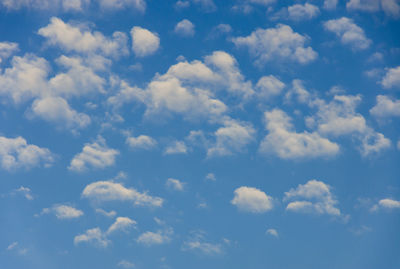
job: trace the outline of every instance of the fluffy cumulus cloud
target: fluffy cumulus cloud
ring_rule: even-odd
[[[166,182],[166,186],[171,189],[173,190],[180,191],[184,191],[186,183],[183,182],[177,179],[172,178],[168,178]]]
[[[190,21],[186,19],[183,20],[177,23],[174,29],[174,32],[179,35],[187,37],[190,37],[194,35],[195,33],[195,28],[194,24]]]
[[[23,137],[9,138],[0,135],[0,163],[2,168],[10,171],[18,169],[27,169],[40,166],[48,167],[52,165],[55,160],[55,156],[49,149],[40,147],[32,144],[28,144],[26,140]]]
[[[127,217],[117,217],[115,221],[109,228],[107,231],[107,234],[110,234],[119,231],[127,232],[129,230],[136,227],[137,222]]]
[[[104,138],[99,136],[95,142],[85,144],[82,150],[82,152],[75,155],[70,164],[69,169],[73,171],[77,171],[78,172],[86,170],[89,168],[95,168],[102,169],[106,167],[114,165],[116,157],[119,153],[119,151],[108,147]]]
[[[334,19],[324,22],[324,28],[329,31],[335,33],[340,40],[342,44],[350,46],[354,50],[362,50],[366,49],[371,45],[372,41],[365,36],[364,30],[354,23],[353,20],[346,17],[343,17],[339,19]]]
[[[82,197],[98,202],[117,201],[128,201],[133,202],[134,205],[138,206],[157,207],[161,207],[163,203],[163,198],[151,196],[145,192],[140,192],[133,188],[127,188],[120,183],[109,181],[98,181],[90,184],[85,187],[82,193]]]
[[[400,66],[398,66],[396,67],[387,69],[385,74],[381,81],[382,86],[386,89],[390,89],[395,88],[400,89]]]
[[[399,18],[400,16],[400,6],[399,1],[395,0],[349,0],[346,4],[347,9],[351,11],[377,12],[382,10],[386,15],[395,18]]]
[[[107,237],[106,234],[101,231],[100,228],[96,227],[97,228],[88,229],[85,233],[78,235],[74,237],[74,244],[77,245],[84,243],[87,243],[92,244],[98,247],[104,248],[108,246],[111,242]]]
[[[218,156],[231,155],[235,153],[239,153],[245,151],[246,146],[254,140],[255,130],[250,123],[236,121],[236,120],[229,119],[224,121],[223,126],[218,129],[214,134],[216,141],[214,145],[207,149],[207,156],[211,157]]]
[[[83,211],[80,210],[68,205],[59,204],[55,204],[57,205],[54,205],[50,208],[44,208],[41,213],[42,214],[54,214],[57,218],[62,220],[65,219],[73,219],[78,218],[84,215]]]
[[[16,52],[17,50],[18,52],[18,45],[17,43],[9,42],[0,42],[0,63],[5,59],[6,59]]]
[[[256,188],[243,186],[238,188],[234,192],[234,197],[231,203],[236,206],[237,206],[239,210],[247,212],[256,213],[263,213],[268,211],[273,208],[273,198],[269,196],[264,192]]]
[[[171,237],[173,234],[173,230],[170,228],[168,228],[164,230],[159,230],[155,232],[148,231],[141,234],[139,236],[136,241],[138,243],[148,247],[155,245],[160,245],[168,243],[171,241]]]
[[[132,43],[132,49],[137,57],[142,57],[154,54],[158,49],[160,45],[160,38],[159,38],[157,33],[152,32],[146,29],[136,26],[131,29]]]
[[[335,143],[325,138],[321,137],[318,133],[314,132],[311,133],[306,131],[299,133],[296,132],[289,116],[283,111],[279,109],[273,109],[275,110],[265,112],[264,116],[265,118],[266,128],[270,132],[262,141],[259,149],[261,153],[269,153],[275,154],[279,157],[285,159],[314,158],[335,156],[339,151],[339,146]]]
[[[290,201],[287,206],[285,210],[296,212],[305,213],[309,213],[326,214],[336,216],[340,216],[341,214],[340,210],[335,206],[339,203],[335,198],[331,192],[331,187],[323,182],[316,180],[309,180],[305,185],[300,184],[296,189],[292,189],[285,193],[284,201]]]
[[[378,203],[371,208],[371,211],[376,211],[380,209],[392,210],[395,209],[400,209],[400,201],[388,198],[387,198],[380,200]]]
[[[371,109],[370,110],[371,115],[381,118],[384,117],[400,116],[400,100],[394,100],[391,98],[387,96],[383,95],[378,95],[376,98],[376,105]]]
[[[318,55],[312,48],[306,45],[308,38],[298,33],[294,32],[292,28],[287,25],[279,24],[274,28],[262,29],[258,29],[252,32],[249,36],[233,38],[232,40],[237,47],[244,47],[248,49],[250,54],[256,59],[256,64],[264,64],[267,62],[274,60],[279,60],[295,62],[302,64],[306,64],[316,59]]]
[[[227,106],[215,96],[218,95],[225,96],[220,92],[224,91],[228,92],[229,96],[236,98],[244,97],[244,101],[254,94],[251,82],[245,80],[239,69],[236,59],[228,53],[221,51],[215,51],[210,55],[206,56],[203,62],[196,60],[191,62],[183,61],[171,66],[166,73],[161,75],[157,74],[147,85],[145,89],[130,86],[125,82],[120,82],[121,90],[115,95],[108,99],[109,104],[117,108],[126,103],[134,101],[144,103],[146,107],[145,117],[157,116],[168,117],[179,114],[183,116],[185,120],[197,121],[206,119],[210,121],[221,121],[224,115],[227,111]]]
[[[299,21],[310,20],[316,17],[320,14],[320,11],[318,7],[314,5],[309,3],[304,3],[306,4],[297,4],[284,8],[276,13],[272,18],[275,19],[287,19],[295,21]]]
[[[174,141],[171,143],[165,148],[164,153],[164,154],[168,155],[177,154],[186,154],[188,151],[188,149],[185,142],[183,141]]]
[[[136,137],[129,136],[126,140],[126,144],[127,144],[133,149],[142,149],[149,150],[157,146],[157,141],[151,137],[146,135],[140,135]]]
[[[112,37],[105,37],[102,33],[95,31],[94,32],[81,25],[74,25],[67,23],[56,17],[52,17],[49,25],[39,29],[38,34],[46,38],[48,43],[51,45],[58,46],[67,51],[72,51],[80,53],[100,53],[104,55],[117,57],[118,56],[128,54],[127,43],[128,38],[123,32],[114,32]]]

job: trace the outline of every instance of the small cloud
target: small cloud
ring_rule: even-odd
[[[266,232],[266,234],[273,236],[277,238],[279,237],[279,235],[276,229],[268,229]]]
[[[184,191],[185,185],[186,183],[183,182],[177,179],[169,178],[168,178],[166,182],[166,186],[170,189],[172,189],[178,191]]]
[[[174,142],[165,148],[164,154],[168,155],[175,154],[186,154],[188,150],[186,145],[185,142],[181,141],[174,141]]]
[[[135,267],[134,263],[130,262],[126,260],[122,260],[116,265],[123,268],[133,268]]]
[[[205,178],[207,180],[212,181],[216,181],[216,177],[215,174],[211,173],[208,173]]]
[[[193,23],[186,19],[183,20],[177,23],[174,29],[174,32],[179,35],[185,37],[190,37],[194,36],[195,32],[195,27]]]

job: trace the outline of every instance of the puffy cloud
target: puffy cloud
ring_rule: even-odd
[[[266,232],[266,234],[273,236],[277,238],[279,237],[279,235],[276,229],[268,229]]]
[[[375,116],[376,117],[383,117],[400,116],[400,100],[393,100],[387,96],[383,95],[378,95],[376,98],[377,103],[376,104],[370,111],[371,115]]]
[[[6,59],[9,57],[19,49],[17,43],[9,42],[0,42],[0,62],[1,64],[2,60]]]
[[[114,32],[112,37],[110,38],[105,37],[101,32],[92,32],[82,26],[74,26],[63,21],[56,17],[52,17],[49,25],[39,29],[38,34],[46,38],[49,44],[59,46],[67,51],[73,51],[81,53],[100,53],[109,56],[113,56],[115,57],[128,54],[127,43],[128,38],[123,32]]]
[[[14,103],[18,104],[26,101],[34,97],[41,96],[47,87],[47,77],[50,69],[47,61],[32,54],[26,54],[22,57],[14,56],[11,61],[11,67],[5,69],[0,75],[0,94],[9,97]]]
[[[131,201],[134,205],[141,206],[157,207],[161,207],[163,203],[163,199],[161,198],[148,195],[146,192],[142,193],[133,188],[125,188],[122,184],[109,181],[98,181],[90,184],[85,187],[82,193],[82,197],[90,199],[94,201],[102,202],[109,201]]]
[[[184,191],[185,185],[186,183],[183,182],[177,179],[172,178],[168,178],[166,182],[166,186],[171,189],[178,191]]]
[[[287,205],[286,210],[291,211],[303,213],[310,213],[325,214],[337,216],[340,216],[341,214],[340,210],[336,207],[337,201],[331,192],[331,187],[323,182],[316,180],[309,180],[306,184],[302,185],[300,184],[296,189],[292,189],[285,193],[284,201],[290,200],[291,202]]]
[[[293,61],[302,64],[306,64],[316,59],[318,55],[311,47],[306,47],[307,37],[293,31],[291,27],[287,25],[279,24],[274,28],[262,29],[258,29],[254,31],[247,37],[239,37],[231,39],[237,47],[244,47],[248,48],[250,54],[255,58],[257,64],[264,64],[269,61],[276,60]]]
[[[354,23],[353,20],[345,17],[339,19],[335,19],[324,22],[324,28],[329,31],[335,33],[340,40],[342,44],[351,46],[355,50],[360,50],[367,49],[371,45],[372,41],[365,36],[364,30]]]
[[[234,197],[231,203],[236,206],[241,210],[253,213],[263,213],[272,209],[273,207],[273,198],[269,196],[265,193],[257,188],[243,186],[238,188],[234,191]]]
[[[400,90],[400,66],[396,67],[387,69],[385,74],[381,82],[382,86],[386,89],[395,88],[399,88]]]
[[[295,98],[299,103],[306,104],[311,100],[311,95],[304,86],[302,81],[298,79],[294,79],[292,82],[292,86],[290,90],[285,94],[285,98],[287,101],[291,101]]]
[[[171,228],[169,228],[165,230],[160,230],[156,232],[154,232],[148,231],[143,233],[137,238],[136,242],[143,245],[148,246],[165,244],[170,242],[173,231]]]
[[[100,208],[97,208],[95,211],[95,212],[100,214],[104,216],[112,218],[116,216],[117,213],[113,210],[112,210],[108,212]]]
[[[177,23],[174,29],[174,32],[182,36],[189,37],[194,35],[195,33],[195,28],[194,24],[190,21],[186,19],[183,20]]]
[[[95,246],[104,248],[108,246],[110,244],[110,240],[108,240],[106,236],[100,229],[101,228],[96,227],[96,228],[89,229],[83,234],[78,235],[74,237],[74,245],[78,245],[82,243],[89,243],[95,245]]]
[[[132,49],[137,57],[142,57],[154,54],[158,49],[160,45],[160,38],[159,38],[157,33],[152,32],[146,29],[136,26],[131,29],[132,43]]]
[[[83,128],[87,126],[91,123],[91,119],[88,115],[84,113],[80,113],[70,107],[70,106],[66,100],[60,97],[47,97],[40,99],[36,99],[32,104],[31,110],[33,115],[41,118],[47,121],[61,125],[65,127],[75,129],[79,129]]]
[[[48,214],[52,213],[53,214],[59,219],[73,219],[78,218],[84,215],[83,211],[80,210],[75,208],[68,205],[56,204],[58,205],[54,205],[50,208],[44,208],[41,213],[42,214]]]
[[[303,4],[296,4],[282,9],[275,14],[272,18],[273,19],[287,19],[295,21],[299,21],[310,20],[316,17],[320,14],[320,11],[318,7],[314,5],[307,3]]]
[[[133,149],[143,149],[148,150],[153,148],[157,146],[157,141],[149,136],[143,135],[141,135],[137,137],[128,137],[126,140],[126,144],[127,144]]]
[[[71,161],[70,165],[68,169],[79,172],[86,170],[90,167],[93,168],[103,168],[114,165],[116,156],[119,154],[119,151],[107,147],[105,139],[99,136],[96,141],[92,143],[88,143],[83,147],[82,152],[74,156],[74,157]]]
[[[117,231],[123,231],[125,232],[132,228],[133,228],[136,226],[137,222],[127,217],[117,217],[116,221],[111,225],[107,231],[107,234],[110,234]]]
[[[383,150],[390,148],[391,144],[391,141],[384,136],[383,134],[375,132],[368,132],[362,139],[362,145],[361,150],[360,148],[361,153],[364,157],[379,153]]]
[[[204,233],[200,232],[195,232],[197,233],[193,233],[191,237],[183,243],[182,250],[187,251],[192,251],[207,255],[218,255],[223,253],[222,245],[219,243],[213,243],[207,242],[205,238]]]
[[[231,155],[238,152],[243,152],[248,144],[254,140],[255,129],[248,123],[244,122],[240,122],[232,119],[224,120],[223,126],[218,129],[215,133],[216,141],[214,145],[207,149],[207,156],[211,157],[214,156],[218,156]]]
[[[173,154],[186,154],[188,150],[186,145],[185,142],[181,141],[175,141],[165,148],[164,154],[170,155]]]
[[[264,76],[260,78],[256,85],[256,89],[258,90],[258,95],[263,98],[268,99],[274,96],[280,95],[285,87],[285,84],[273,75],[268,75],[270,76]]]
[[[381,10],[388,16],[395,17],[393,18],[398,18],[400,15],[400,6],[398,1],[396,0],[351,0],[347,2],[346,6],[348,10],[352,10],[352,11],[356,10],[368,12],[377,12]]]
[[[40,166],[48,167],[52,165],[55,160],[55,156],[46,148],[42,148],[32,144],[28,144],[26,140],[23,137],[9,138],[0,135],[0,163],[2,168],[9,171],[22,168],[27,169]]]
[[[99,2],[100,6],[104,9],[123,9],[131,7],[139,11],[140,12],[145,12],[146,8],[146,1],[144,0],[99,0]]]
[[[289,116],[283,111],[275,108],[274,110],[265,112],[266,129],[270,132],[269,133],[260,144],[260,152],[265,153],[272,153],[277,154],[280,158],[287,159],[310,158],[315,158],[327,156],[327,157],[336,155],[339,151],[339,146],[325,138],[321,137],[318,133],[314,132],[310,133],[306,131],[301,133],[296,132]]]
[[[390,209],[388,210],[396,209],[400,209],[400,201],[391,199],[390,198],[387,198],[380,200],[378,203],[371,208],[371,211],[376,211],[380,209]]]

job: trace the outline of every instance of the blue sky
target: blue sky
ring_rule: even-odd
[[[238,0],[234,1],[192,0],[168,1],[134,0],[0,0],[0,266],[5,269],[35,268],[170,268],[297,269],[328,268],[355,269],[376,268],[395,269],[400,267],[400,193],[399,174],[400,128],[400,2],[396,0],[334,0],[316,1]]]

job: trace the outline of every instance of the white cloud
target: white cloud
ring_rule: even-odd
[[[257,93],[259,97],[263,98],[268,99],[281,94],[284,88],[285,88],[285,84],[273,75],[268,75],[270,76],[264,76],[260,78],[256,85]]]
[[[173,233],[172,227],[167,229],[154,232],[148,231],[141,234],[137,239],[137,243],[142,244],[146,246],[159,245],[168,243],[171,241],[171,237]]]
[[[119,267],[126,268],[133,268],[135,267],[134,263],[124,260],[122,260],[117,264]]]
[[[89,243],[95,245],[95,246],[104,248],[108,246],[111,242],[107,239],[106,235],[99,229],[101,228],[95,227],[97,228],[88,229],[84,234],[78,235],[74,237],[74,245],[78,245],[82,243]]]
[[[295,21],[301,21],[310,20],[316,17],[320,14],[320,11],[318,7],[309,3],[304,3],[306,4],[296,4],[282,9],[275,14],[272,18],[273,19],[279,19],[283,20],[287,19]]]
[[[357,50],[362,50],[366,49],[371,45],[372,41],[365,36],[364,30],[354,23],[353,20],[345,17],[339,19],[335,19],[324,22],[324,28],[329,31],[335,33],[338,38],[340,38],[341,43],[345,45],[349,45],[352,49]]]
[[[106,167],[114,165],[116,156],[119,154],[119,151],[107,147],[105,139],[99,136],[95,142],[91,143],[86,143],[82,150],[82,152],[74,156],[74,157],[71,161],[70,165],[68,169],[79,172],[86,170],[90,167],[91,168],[97,168],[102,169]]]
[[[174,32],[182,36],[189,37],[194,36],[195,32],[195,28],[194,24],[190,21],[186,19],[183,20],[177,23],[174,29]]]
[[[306,131],[299,133],[293,130],[294,126],[291,122],[291,118],[283,111],[275,108],[274,110],[265,112],[266,129],[270,132],[269,133],[260,144],[259,152],[266,153],[273,153],[284,159],[312,158],[329,157],[338,154],[339,150],[339,146],[325,138],[321,137],[318,133],[314,132],[310,133]]]
[[[218,255],[223,253],[222,245],[218,243],[211,243],[206,241],[204,235],[204,233],[200,232],[196,232],[187,240],[183,243],[182,250],[186,251],[190,251],[199,252],[202,254],[209,255]]]
[[[157,146],[157,141],[149,136],[145,135],[140,135],[137,137],[127,137],[126,142],[132,149],[142,149],[149,150]]]
[[[14,249],[18,246],[18,242],[14,242],[10,244],[10,245],[5,249],[9,251]]]
[[[368,12],[377,12],[381,10],[388,16],[395,17],[393,18],[398,18],[400,15],[400,6],[398,1],[396,0],[349,0],[346,5],[347,9],[352,11],[356,10]]]
[[[95,210],[95,212],[110,218],[114,218],[116,215],[117,214],[116,211],[113,210],[109,211],[105,211],[104,209],[98,208]]]
[[[268,234],[277,238],[279,237],[279,235],[276,229],[268,229],[266,232],[266,234]]]
[[[236,206],[241,210],[253,213],[263,213],[272,209],[273,207],[273,198],[269,196],[265,193],[257,188],[243,186],[238,188],[234,191],[234,197],[231,203]]]
[[[64,98],[58,97],[44,97],[46,98],[37,99],[33,102],[31,110],[33,116],[39,117],[45,120],[67,128],[76,129],[81,129],[87,127],[91,122],[90,118],[87,114],[78,112],[70,107],[68,103]]]
[[[44,58],[40,58],[32,54],[26,54],[22,57],[14,56],[11,61],[11,67],[1,70],[0,81],[0,95],[4,95],[10,98],[14,103],[19,104],[35,97],[41,96],[47,87],[47,76],[50,71],[49,63]]]
[[[20,188],[16,189],[12,192],[12,194],[19,193],[23,194],[26,199],[29,200],[33,200],[34,198],[32,194],[32,192],[30,188],[21,186]]]
[[[111,225],[107,231],[107,234],[110,234],[114,232],[119,231],[127,232],[129,229],[137,227],[136,226],[137,222],[127,217],[117,217],[116,221]]]
[[[400,201],[391,199],[390,198],[386,198],[381,200],[369,210],[373,211],[377,211],[380,209],[386,209],[390,210],[395,209],[400,209]]]
[[[161,198],[148,195],[146,192],[142,193],[133,188],[125,188],[122,184],[109,181],[98,181],[90,184],[85,187],[81,196],[95,201],[101,202],[106,201],[132,201],[134,205],[140,206],[161,207],[163,203],[163,199]]]
[[[166,186],[171,189],[178,191],[184,191],[184,190],[186,183],[183,182],[177,179],[172,178],[168,178],[166,182]]]
[[[215,12],[217,10],[217,6],[215,4],[213,0],[191,0],[193,3],[199,5],[204,12]]]
[[[73,219],[78,218],[84,215],[83,211],[67,205],[57,204],[55,205],[54,205],[50,208],[44,208],[41,213],[42,214],[48,214],[52,213],[53,214],[59,219]]]
[[[371,109],[370,110],[371,115],[375,116],[376,117],[383,117],[400,116],[400,100],[393,100],[387,96],[383,95],[378,95],[376,98],[376,105]]]
[[[318,55],[311,47],[306,47],[306,44],[309,38],[293,31],[291,27],[287,25],[279,24],[274,28],[262,29],[258,29],[252,32],[249,36],[233,38],[232,40],[237,47],[244,47],[248,48],[249,52],[256,60],[256,64],[264,64],[267,62],[274,60],[280,60],[297,62],[301,64],[306,64],[316,59]]]
[[[18,10],[23,8],[43,10],[52,10],[61,9],[61,8],[65,11],[82,11],[82,9],[88,6],[91,0],[0,0],[0,4],[10,10]]]
[[[165,148],[164,154],[170,155],[173,154],[186,154],[187,152],[187,148],[186,144],[182,141],[175,141]]]
[[[384,136],[383,134],[375,132],[368,132],[362,139],[362,145],[361,150],[360,148],[361,153],[364,157],[379,153],[383,150],[390,148],[391,144],[391,141]]]
[[[99,0],[100,6],[104,9],[125,9],[131,7],[139,11],[140,12],[145,12],[146,8],[146,1],[144,0]]]
[[[155,53],[158,49],[160,45],[160,38],[159,38],[157,33],[152,32],[144,28],[143,28],[136,26],[131,29],[132,43],[132,49],[137,57],[143,57],[151,55]]]
[[[215,181],[216,181],[216,177],[215,174],[211,173],[208,173],[206,176],[206,180]]]
[[[386,69],[386,73],[383,78],[381,82],[382,85],[385,89],[398,88],[400,89],[400,66],[396,66],[398,67],[390,68]]]
[[[294,79],[292,82],[292,86],[290,90],[285,94],[285,99],[288,101],[292,101],[292,99],[296,98],[297,102],[304,104],[307,104],[311,99],[311,95],[304,86],[302,81],[298,79]]]
[[[18,45],[17,43],[11,42],[0,42],[0,62],[1,64],[2,60],[6,59],[19,50]]]
[[[81,53],[101,53],[105,55],[116,57],[122,55],[127,55],[129,52],[127,48],[127,43],[128,39],[125,33],[119,32],[114,32],[111,38],[107,38],[101,32],[92,32],[84,27],[82,26],[74,26],[63,21],[56,17],[52,17],[49,25],[38,30],[38,34],[46,38],[51,45],[57,45],[67,51],[73,51]]]
[[[223,126],[218,129],[215,133],[216,141],[214,145],[207,150],[207,156],[211,157],[216,156],[233,155],[232,154],[245,151],[246,146],[252,141],[254,140],[255,129],[248,123],[244,122],[240,122],[232,119],[224,120]]]
[[[22,137],[10,138],[0,136],[0,159],[1,167],[6,170],[27,169],[40,166],[48,167],[52,165],[55,160],[55,156],[46,148],[42,148],[32,144],[28,144],[26,140]]]
[[[296,189],[292,189],[285,193],[284,201],[291,200],[291,202],[287,205],[286,210],[291,211],[303,213],[308,213],[327,214],[336,216],[340,216],[341,214],[340,210],[335,206],[338,202],[335,198],[331,192],[331,187],[323,182],[316,180],[309,180],[306,184],[302,185],[300,184]]]

